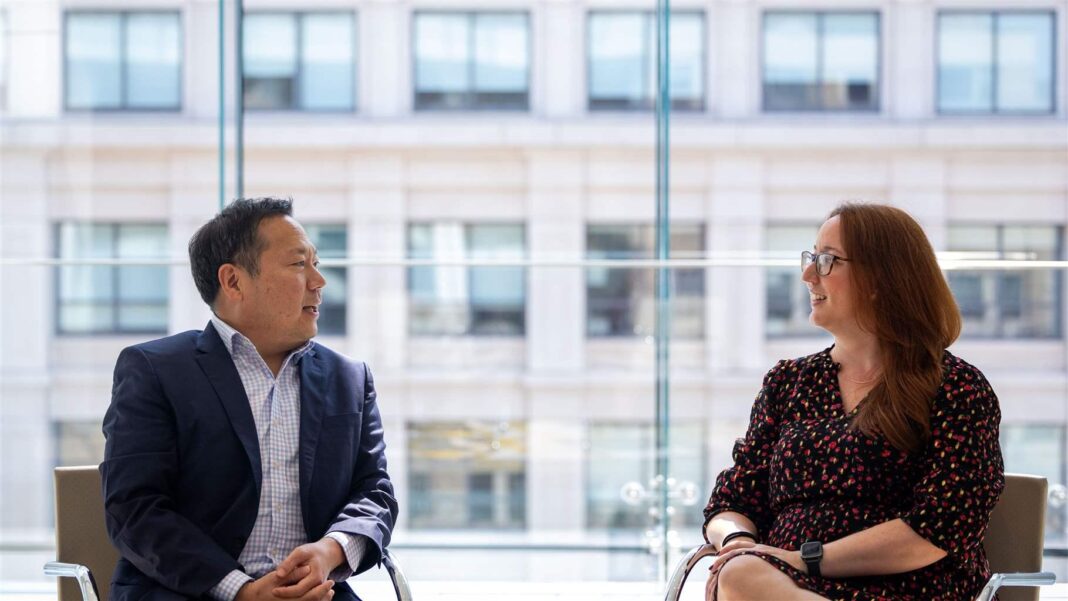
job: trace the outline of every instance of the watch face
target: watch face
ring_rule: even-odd
[[[800,550],[802,559],[817,558],[822,557],[822,543],[815,541],[810,541],[802,544]]]

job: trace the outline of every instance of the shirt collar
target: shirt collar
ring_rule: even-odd
[[[247,337],[213,313],[211,317],[211,322],[215,328],[228,352],[233,356],[235,345],[243,346],[255,352],[255,347]],[[283,363],[283,365],[291,361],[295,361],[304,355],[312,348],[313,344],[312,340],[308,340],[307,342],[290,352]]]

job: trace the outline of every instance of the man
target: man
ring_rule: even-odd
[[[107,441],[101,469],[108,535],[122,555],[112,581],[113,600],[208,598],[223,601],[266,599],[359,600],[343,580],[380,562],[394,524],[397,506],[386,468],[382,428],[372,377],[364,363],[354,362],[314,342],[324,279],[319,271],[316,250],[292,215],[290,200],[266,199],[235,201],[197,231],[188,245],[195,285],[214,315],[204,330],[187,332],[123,349],[116,363],[111,404],[102,424]]]

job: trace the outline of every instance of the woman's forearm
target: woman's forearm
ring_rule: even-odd
[[[934,563],[946,556],[945,552],[924,539],[901,519],[895,519],[855,533],[830,543],[824,542],[824,556],[820,566],[822,575],[831,578],[842,578],[858,576],[897,574],[918,569]]]
[[[728,511],[717,514],[713,517],[706,526],[705,533],[707,540],[718,549],[722,546],[721,543],[724,537],[732,532],[741,531],[746,531],[754,534],[754,538],[758,534],[755,524],[747,517],[739,513]]]

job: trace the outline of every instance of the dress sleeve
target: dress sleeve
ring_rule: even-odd
[[[921,476],[913,490],[913,506],[900,518],[921,536],[950,555],[957,555],[974,549],[981,544],[992,510],[996,504],[1004,486],[1004,470],[999,438],[1000,411],[996,395],[981,372],[969,366],[957,366],[951,368],[932,407],[931,422],[931,436],[921,457]]]
[[[762,387],[754,403],[746,436],[736,442],[733,451],[734,466],[725,470],[719,474],[709,501],[704,510],[703,534],[710,520],[719,513],[730,511],[742,514],[754,522],[758,529],[757,535],[763,537],[771,528],[774,518],[770,505],[769,486],[769,466],[774,446],[779,437],[780,420],[777,401],[779,389],[789,370],[790,362],[781,361],[765,375]]]

